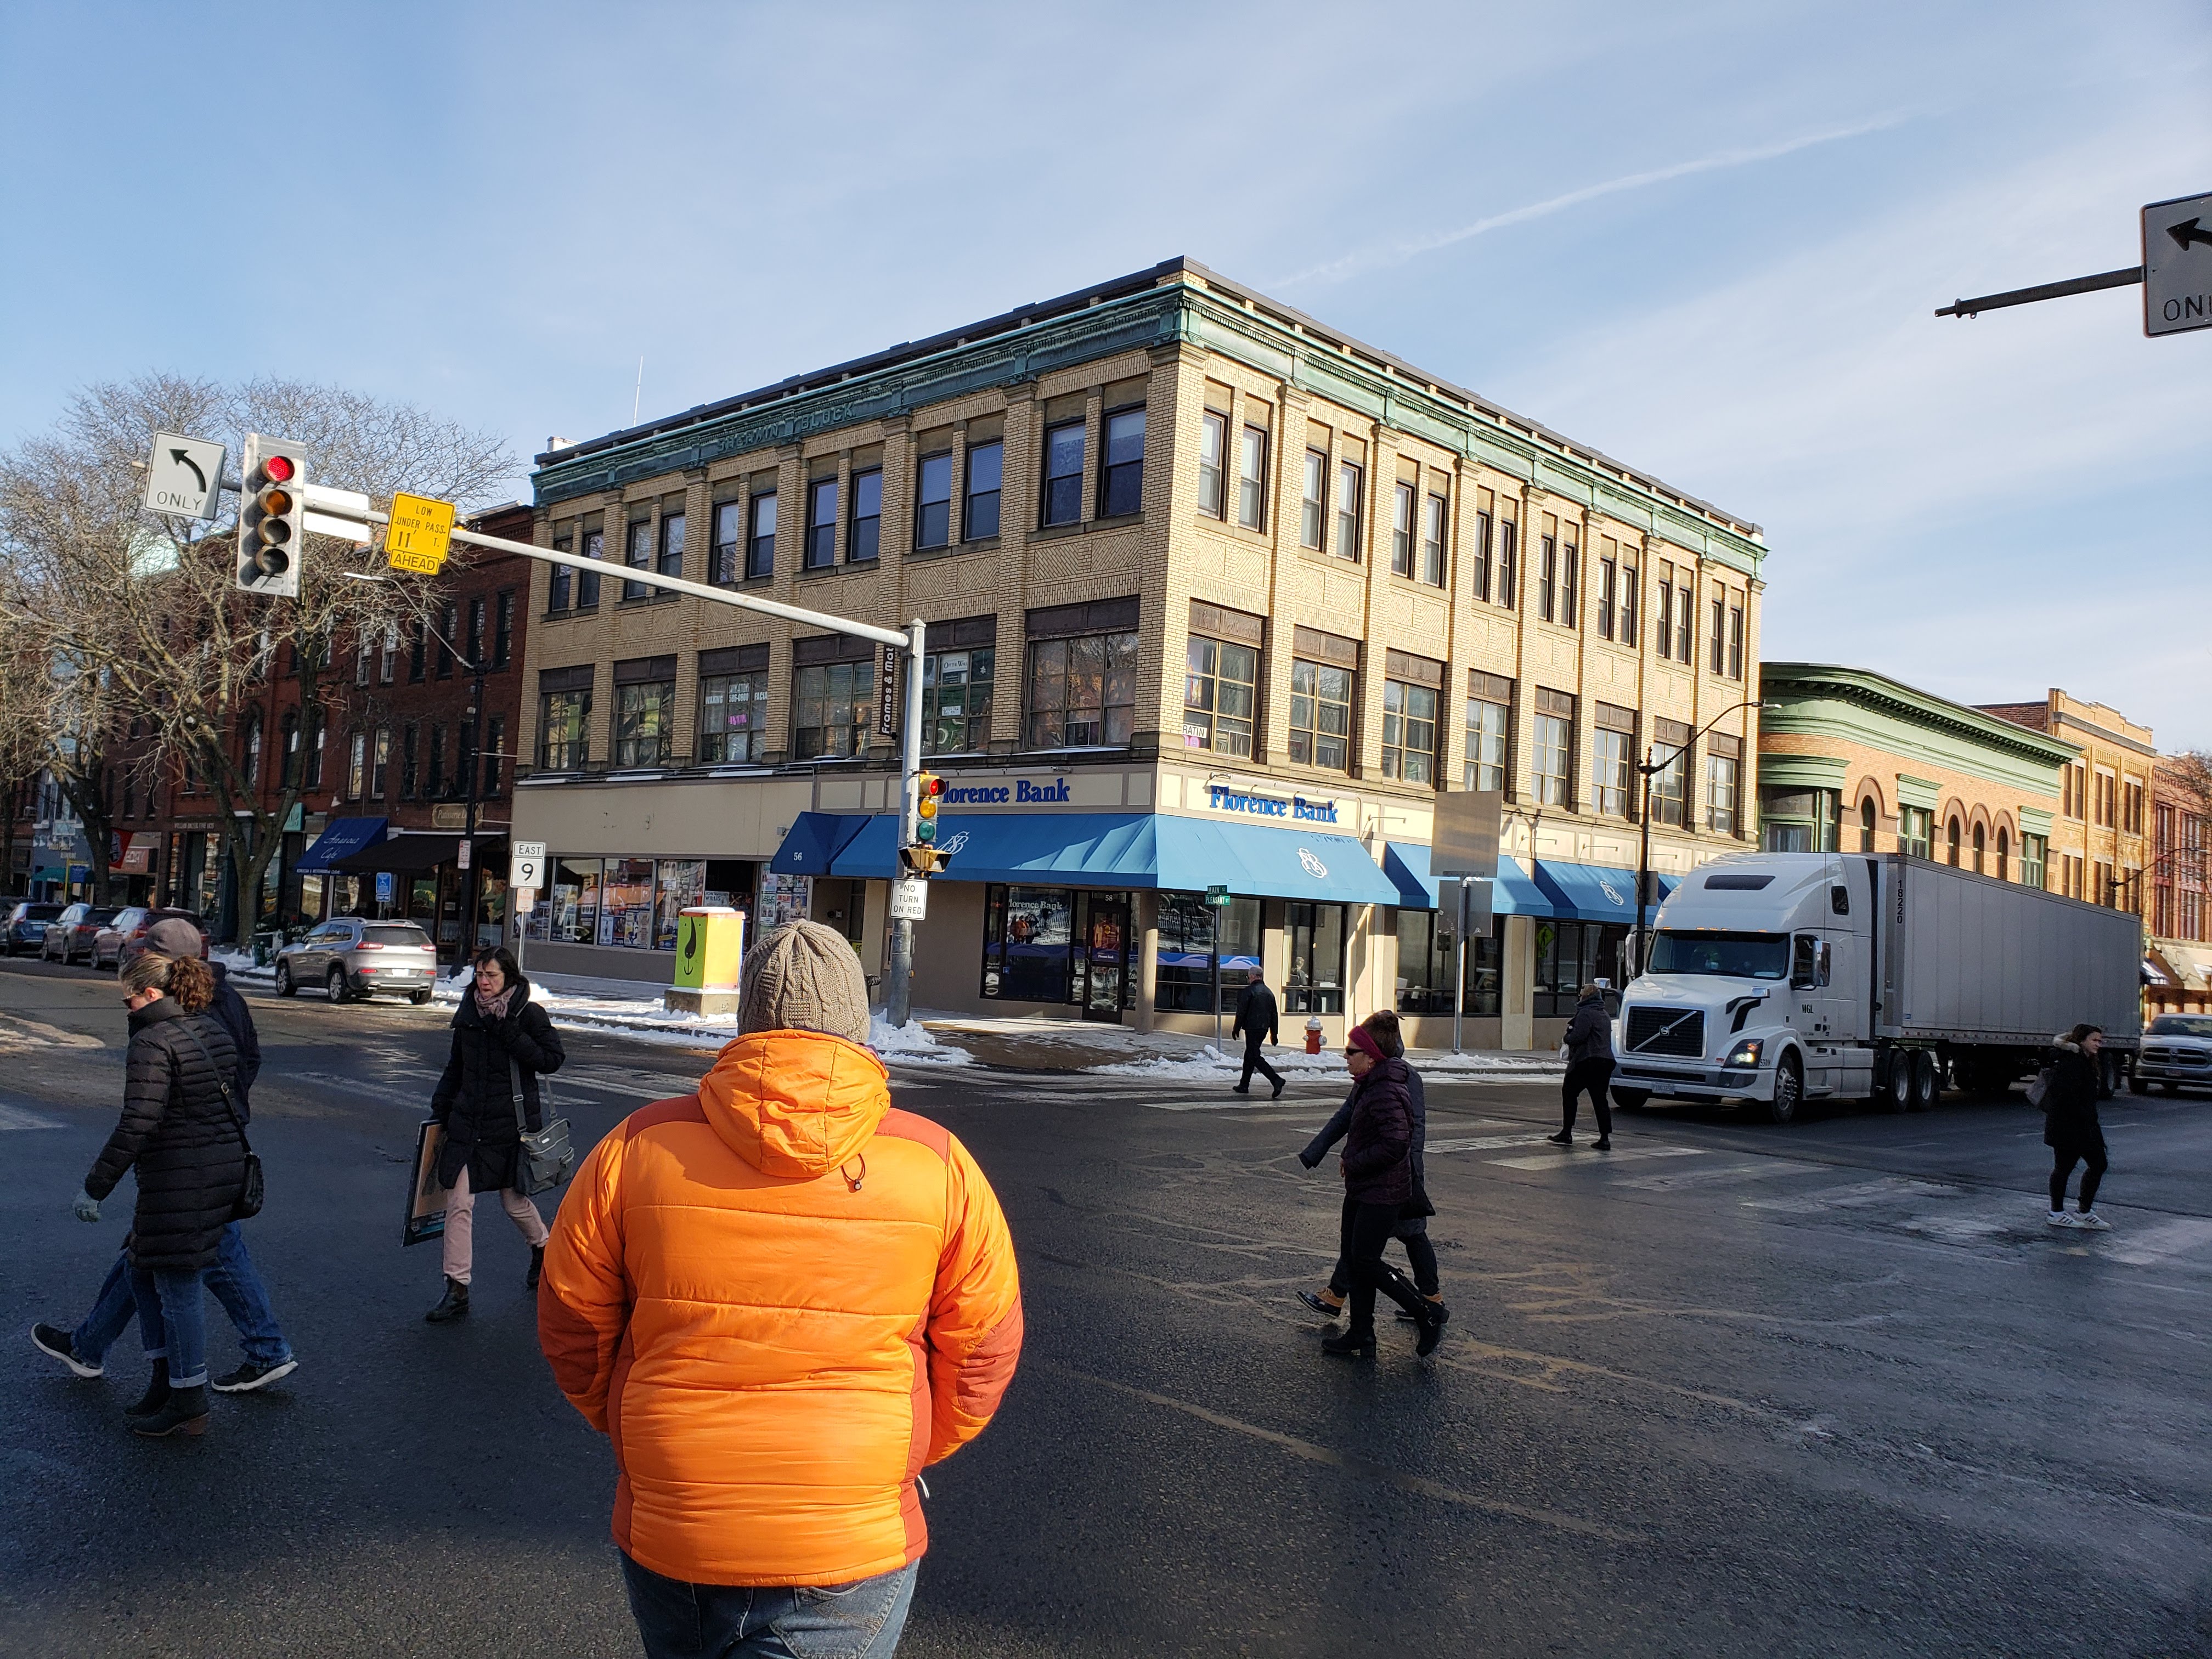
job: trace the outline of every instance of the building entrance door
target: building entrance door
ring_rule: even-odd
[[[1086,1019],[1119,1024],[1127,989],[1129,908],[1125,895],[1082,894],[1084,917],[1081,983],[1077,987]]]

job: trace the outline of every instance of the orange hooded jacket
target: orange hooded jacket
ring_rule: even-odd
[[[546,1250],[538,1307],[541,1342],[560,1388],[591,1425],[611,1436],[619,1474],[611,1529],[620,1547],[650,1571],[684,1582],[760,1587],[842,1584],[905,1566],[927,1547],[915,1477],[981,1431],[1012,1377],[1024,1329],[1012,1239],[990,1185],[965,1148],[943,1127],[890,1107],[886,1070],[869,1049],[820,1032],[779,1030],[749,1034],[726,1046],[694,1096],[658,1102],[632,1115],[593,1148],[563,1198]]]

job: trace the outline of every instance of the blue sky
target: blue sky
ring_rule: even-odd
[[[629,423],[642,356],[642,414],[665,413],[1185,253],[1767,527],[1766,656],[1863,664],[1968,702],[2013,701],[2058,684],[2154,725],[2163,748],[2212,744],[2212,334],[2144,340],[2134,289],[1949,321],[1929,314],[1954,298],[2135,264],[2140,204],[2212,188],[2212,12],[2201,3],[1431,6],[1170,5],[61,5],[18,0],[0,9],[0,442],[40,429],[82,381],[157,368],[227,377],[270,373],[343,382],[512,434],[517,453]]]

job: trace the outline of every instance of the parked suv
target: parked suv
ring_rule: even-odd
[[[2153,1082],[2160,1083],[2168,1094],[2179,1094],[2185,1083],[2212,1087],[2212,1014],[2165,1013],[2154,1017],[2146,1031],[2131,1073],[2130,1088],[2134,1093],[2148,1093]]]
[[[208,954],[208,939],[204,924],[197,914],[180,909],[135,906],[125,908],[95,935],[93,959],[95,968],[112,967],[119,971],[146,950],[145,936],[153,926],[166,920],[182,920],[191,923],[200,934],[200,956],[204,959]]]
[[[21,950],[41,947],[48,926],[61,915],[64,907],[58,903],[24,901],[16,902],[7,911],[4,923],[0,923],[0,946],[7,958],[14,958]]]
[[[276,961],[276,989],[278,996],[292,996],[304,986],[321,985],[333,1003],[382,993],[407,994],[418,1006],[429,1002],[436,969],[435,951],[428,935],[414,923],[342,917],[318,925],[302,940],[283,946]]]
[[[100,907],[82,902],[69,906],[48,925],[41,946],[41,960],[58,960],[67,966],[81,954],[91,960],[95,951],[98,931],[115,918],[119,907]]]

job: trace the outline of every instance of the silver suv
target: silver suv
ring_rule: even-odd
[[[302,939],[281,949],[275,966],[276,994],[289,998],[304,986],[321,985],[333,1003],[382,994],[405,994],[418,1006],[430,1001],[437,961],[431,940],[420,927],[410,922],[339,917],[319,925]]]
[[[2155,1016],[2144,1034],[2131,1072],[2130,1088],[2135,1093],[2147,1093],[2153,1082],[2161,1083],[2168,1094],[2178,1094],[2185,1083],[2212,1087],[2212,1014],[2165,1013]]]

